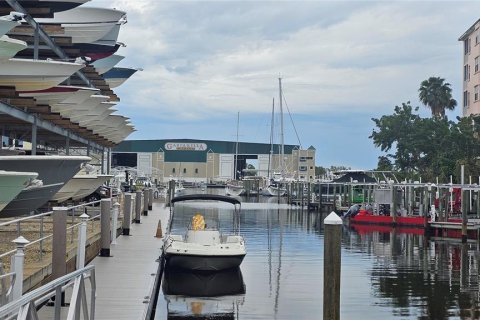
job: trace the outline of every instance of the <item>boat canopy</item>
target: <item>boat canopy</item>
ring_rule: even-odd
[[[221,195],[207,194],[188,194],[190,195],[185,195],[174,197],[171,201],[172,204],[176,202],[186,201],[205,200],[209,200],[226,202],[230,203],[234,205],[240,205],[241,203],[239,200],[231,197]]]

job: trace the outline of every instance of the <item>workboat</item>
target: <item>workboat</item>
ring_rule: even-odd
[[[38,174],[34,172],[24,172],[8,171],[0,170],[0,211],[22,191],[26,187],[29,185],[30,181],[36,178]]]
[[[83,64],[49,60],[41,60],[23,59],[11,58],[13,59],[0,60],[0,86],[15,86],[17,91],[39,90],[51,88],[62,82],[84,66]]]
[[[219,271],[239,267],[246,254],[245,242],[240,233],[240,217],[241,202],[237,199],[221,195],[203,194],[194,194],[175,197],[171,200],[171,216],[164,242],[163,251],[167,268],[177,268],[195,271]],[[185,214],[192,217],[185,234],[172,233],[172,227],[176,216],[175,212],[179,213],[181,218]],[[229,211],[233,218],[230,230],[219,230],[220,223],[224,224],[226,219],[220,219],[221,214]],[[234,205],[233,213],[220,205],[227,203]],[[195,206],[185,202],[193,201]]]

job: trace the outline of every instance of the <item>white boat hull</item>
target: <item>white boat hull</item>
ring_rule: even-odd
[[[1,60],[5,59],[9,59],[15,56],[18,52],[27,48],[27,42],[16,39],[13,39],[7,36],[1,36],[0,39],[0,58]]]
[[[101,39],[111,32],[111,31],[117,24],[118,23],[114,22],[109,23],[94,23],[72,24],[61,24],[64,29],[64,35],[72,38],[72,43],[92,43],[97,41]]]
[[[50,88],[55,86],[67,79],[74,73],[83,67],[83,64],[54,61],[41,60],[19,59],[0,60],[0,86],[15,86],[17,91],[41,90]]]
[[[241,186],[231,185],[227,185],[225,191],[226,195],[235,196],[241,196],[245,194],[246,193],[245,189]]]
[[[10,17],[8,16],[2,16],[4,17],[0,17],[0,36],[3,36],[16,26],[20,24],[20,23],[16,21],[12,21]]]
[[[66,183],[55,195],[51,200],[56,201],[60,203],[71,199],[74,201],[80,200],[91,194],[99,187],[104,183],[113,177],[113,175],[92,175],[80,174],[75,176]]]
[[[286,195],[287,191],[285,188],[273,186],[268,186],[265,190],[264,195],[269,196],[274,196],[281,197]]]
[[[0,170],[0,211],[22,191],[27,185],[29,180],[37,177],[37,173],[31,172],[22,172],[6,171]]]
[[[101,75],[113,68],[116,65],[122,60],[126,57],[123,56],[114,54],[113,56],[107,57],[103,59],[100,59],[94,62],[93,65],[97,72]]]

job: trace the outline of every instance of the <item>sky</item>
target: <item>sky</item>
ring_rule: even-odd
[[[422,81],[432,76],[443,77],[452,86],[454,98],[461,105],[463,53],[459,37],[480,18],[480,1],[214,1],[92,0],[87,6],[113,7],[127,12],[128,23],[123,26],[118,40],[127,45],[117,52],[126,57],[118,66],[143,68],[115,91],[122,101],[116,106],[120,113],[129,117],[137,130],[126,139],[198,139],[236,141],[238,132],[238,141],[268,143],[270,138],[273,98],[276,106],[274,142],[280,143],[278,78],[282,77],[285,144],[300,144],[304,149],[313,146],[316,150],[316,165],[327,167],[343,165],[354,169],[374,169],[381,153],[369,138],[374,126],[372,119],[392,114],[395,106],[408,101],[420,108],[421,116],[429,116],[429,110],[418,102],[418,89]],[[461,106],[447,116],[451,119],[461,115]]]

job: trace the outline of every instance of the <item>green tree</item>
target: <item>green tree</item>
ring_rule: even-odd
[[[378,159],[377,170],[380,171],[392,171],[393,169],[393,165],[390,159],[386,156],[379,156]]]
[[[449,83],[445,83],[445,79],[438,77],[431,77],[427,80],[422,81],[419,90],[419,98],[422,103],[430,109],[432,113],[432,117],[439,118],[443,118],[445,115],[445,109],[454,110],[457,104],[456,100],[452,98],[452,90]]]

